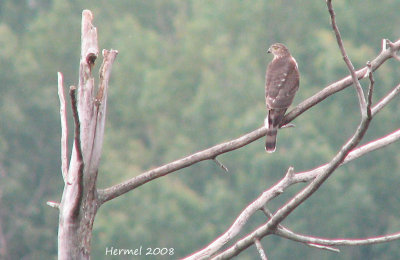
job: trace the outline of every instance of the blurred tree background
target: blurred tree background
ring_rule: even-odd
[[[99,33],[100,48],[112,48],[120,51],[111,78],[106,130],[99,187],[107,187],[137,175],[144,171],[221,142],[235,138],[261,126],[265,117],[264,96],[264,72],[271,57],[266,54],[267,47],[274,42],[285,42],[299,63],[301,83],[294,105],[348,74],[331,31],[325,0],[292,1],[287,0],[271,1],[258,0],[244,1],[121,0],[115,1],[1,0],[0,8],[0,257],[7,255],[13,259],[55,259],[57,254],[58,212],[45,205],[47,200],[61,200],[63,183],[60,171],[60,130],[57,88],[57,71],[64,73],[67,86],[77,84],[80,49],[80,26],[82,9],[90,9],[95,15],[94,23]],[[356,94],[352,87],[328,99],[295,120],[296,127],[279,132],[277,152],[270,155],[265,153],[262,139],[241,149],[218,157],[231,170],[227,174],[212,162],[204,162],[152,182],[104,205],[99,211],[95,221],[92,248],[92,259],[107,259],[105,248],[169,247],[175,250],[172,259],[184,256],[206,245],[228,228],[242,209],[264,190],[282,178],[287,168],[292,165],[296,171],[307,170],[328,161],[355,130],[360,118]],[[400,146],[396,144],[375,152],[339,169],[315,195],[295,211],[284,223],[296,232],[325,237],[363,237],[384,234],[400,230],[399,214],[400,210]],[[334,5],[345,46],[356,68],[363,66],[380,52],[381,38],[398,39],[400,34],[400,0],[356,0],[352,1],[336,0]],[[341,248],[340,254],[319,250],[275,237],[267,237],[261,241],[270,259],[400,259],[399,242],[369,246]],[[387,134],[399,127],[399,103],[396,99],[373,121],[365,141]],[[375,74],[376,102],[398,82],[398,63],[389,60]],[[303,185],[298,185],[269,204],[270,209],[275,210]],[[261,212],[245,228],[250,231],[265,220]],[[239,259],[258,259],[257,249],[249,248]]]

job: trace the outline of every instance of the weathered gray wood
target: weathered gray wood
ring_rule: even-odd
[[[105,120],[108,83],[112,66],[118,52],[114,50],[103,50],[104,57],[100,72],[99,92],[95,94],[95,85],[91,70],[98,55],[97,29],[92,25],[93,15],[89,10],[84,10],[82,14],[81,56],[80,63],[78,88],[71,87],[70,92],[75,127],[74,140],[69,168],[59,209],[58,259],[90,259],[90,249],[93,223],[99,206],[96,185],[98,169],[102,150]],[[66,132],[66,122],[62,123],[62,131]],[[61,150],[66,151],[66,146]],[[66,145],[66,141],[61,144]]]

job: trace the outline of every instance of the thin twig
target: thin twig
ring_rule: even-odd
[[[172,172],[185,168],[201,161],[212,159],[221,154],[240,148],[262,137],[266,134],[266,128],[263,126],[252,132],[230,141],[216,145],[210,148],[195,153],[185,157],[143,173],[135,177],[118,184],[106,189],[98,191],[99,198],[99,202],[103,203],[121,195],[146,183],[152,180],[166,175]]]
[[[267,257],[259,240],[257,239],[256,238],[255,243],[256,247],[260,255],[260,258],[263,260],[267,260]]]
[[[292,240],[295,240],[296,236],[302,236],[304,235],[299,235],[295,233],[289,229],[280,224],[279,223],[276,229],[273,233],[284,238],[288,238],[288,236],[292,237]],[[311,247],[313,247],[330,251],[336,252],[340,252],[340,250],[339,249],[327,246],[324,246],[318,245],[314,243],[305,243],[307,245]],[[265,206],[261,208],[261,209],[264,213],[269,220],[272,216],[273,216],[266,206]],[[276,231],[279,230],[279,233]],[[303,242],[304,241],[300,241],[298,242]]]
[[[216,157],[212,159],[220,168],[227,172],[228,172],[228,168],[224,165],[223,165]]]
[[[106,87],[108,86],[111,70],[113,63],[119,51],[115,50],[107,50],[103,49],[102,54],[104,58],[101,66],[99,70],[99,75],[100,79],[99,86],[96,97],[95,99],[96,103],[102,102],[105,97],[107,96],[105,92],[107,91]]]
[[[268,208],[264,205],[260,210],[262,211],[267,218],[268,220],[273,217],[273,215]],[[286,229],[285,227],[280,224],[278,224],[277,227],[278,228]]]
[[[266,203],[280,194],[286,189],[292,185],[297,183],[310,181],[314,179],[324,171],[327,167],[327,165],[323,165],[309,171],[293,174],[295,176],[288,178],[292,175],[289,170],[283,179],[276,184],[265,191],[241,212],[232,225],[226,232],[216,239],[209,245],[203,249],[184,259],[195,259],[212,255],[211,252],[216,252],[213,249],[222,247],[221,243],[229,241],[241,230],[241,228],[247,221],[254,212],[249,209],[253,208],[257,208],[260,204],[259,208],[262,209]],[[386,146],[400,140],[400,129],[386,136],[382,137],[355,149],[349,154],[341,165],[345,164],[362,156],[368,153]]]
[[[99,190],[99,204],[103,203],[121,195],[146,183],[155,179],[184,168],[204,160],[208,160],[227,152],[238,149],[266,135],[266,130],[264,126],[240,137],[224,143],[219,144],[199,152],[187,156],[143,173],[137,176],[103,190]],[[322,90],[304,101],[297,106],[288,113],[283,120],[281,125],[285,125],[289,123],[297,117],[315,105],[319,103],[331,95],[344,89],[352,84],[352,79],[350,75],[326,87]],[[397,40],[390,49],[383,50],[376,58],[371,61],[371,69],[374,71],[387,60],[392,57],[392,53],[400,49],[400,40]],[[367,67],[364,67],[356,72],[358,78],[363,78],[367,72]]]
[[[341,166],[346,164],[364,155],[387,146],[399,140],[400,140],[400,129],[399,129],[387,135],[372,141],[351,151],[341,165]],[[295,182],[307,182],[313,179],[326,169],[327,165],[328,164],[324,164],[310,171],[301,172],[295,174],[294,179]]]
[[[295,124],[289,123],[281,126],[280,127],[281,129],[290,128],[294,128],[295,126]]]
[[[400,84],[399,84],[394,88],[393,88],[391,92],[379,101],[371,110],[372,116],[374,116],[380,111],[394,98],[400,93]]]
[[[353,149],[357,146],[364,136],[369,126],[372,117],[368,116],[371,104],[369,99],[367,103],[360,84],[359,83],[353,67],[344,49],[339,32],[335,22],[333,9],[330,0],[327,0],[327,3],[332,22],[332,26],[335,32],[338,44],[340,49],[352,76],[353,82],[356,87],[362,116],[361,121],[355,133],[326,166],[322,172],[309,184],[291,199],[273,215],[271,219],[265,224],[242,239],[238,241],[232,246],[215,257],[215,259],[226,259],[237,255],[242,251],[249,247],[257,239],[259,239],[271,233],[272,230],[276,229],[277,225],[282,221],[295,209],[313,194],[330,176],[342,163],[350,152]],[[372,96],[372,90],[370,90],[371,94]]]
[[[47,205],[53,208],[54,208],[58,209],[59,207],[59,203],[57,202],[49,201],[45,203],[47,204]]]
[[[397,130],[387,135],[370,142],[354,150],[350,153],[349,154],[344,161],[343,164],[345,164],[368,153],[378,149],[380,149],[389,145],[399,140],[400,138],[400,129]]]
[[[387,242],[400,239],[400,232],[395,233],[387,235],[372,237],[356,239],[331,239],[316,237],[305,236],[300,234],[295,234],[290,231],[283,231],[278,228],[275,232],[276,234],[291,240],[304,243],[310,243],[327,246],[356,246],[374,244]]]
[[[352,77],[347,77],[327,87],[323,90],[300,104],[287,115],[282,123],[284,125],[291,121],[300,114],[314,105],[318,103],[327,97],[343,89],[352,83]],[[354,151],[350,154],[353,158],[345,161],[347,162],[367,153],[385,146],[398,140],[400,135],[395,135],[398,133],[394,133],[380,140],[376,140],[368,145],[352,150]],[[381,65],[383,60],[381,58],[384,56],[388,58],[391,57],[394,50],[399,50],[397,45],[395,49],[393,46],[391,48],[382,50],[381,54],[371,62],[371,69],[376,70]],[[328,165],[324,165],[322,170],[318,169],[318,171],[311,171],[301,174],[302,177],[307,177],[307,181],[312,180],[322,172],[326,172]],[[358,130],[352,140],[359,142],[358,138],[364,134],[367,127],[368,123],[362,122]],[[286,187],[280,182],[263,193],[263,195],[267,193],[273,193],[279,191],[281,191]],[[366,67],[356,72],[357,78],[362,78],[366,76],[368,72],[368,68]],[[265,230],[258,229],[255,233],[259,235],[264,234],[268,234],[268,231],[262,234]],[[235,254],[226,254],[223,256],[220,255],[215,258],[231,257]],[[232,248],[238,248],[241,246],[247,246],[243,244],[237,243]],[[297,179],[298,173],[292,181],[301,181]],[[247,241],[254,241],[249,236]],[[353,142],[350,142],[346,144],[347,147]],[[213,244],[218,243],[218,241],[214,241]],[[345,152],[342,148],[341,152]],[[280,189],[275,187],[280,186]],[[234,252],[239,254],[239,251]],[[347,151],[351,149],[346,148]],[[313,174],[317,172],[319,174]],[[369,99],[370,104],[371,99]],[[248,244],[251,245],[252,242]],[[206,257],[207,254],[203,256]]]
[[[224,245],[229,241],[239,234],[243,227],[254,213],[263,208],[267,202],[282,193],[284,189],[292,184],[294,176],[293,167],[289,167],[286,174],[284,178],[275,185],[269,189],[264,192],[241,212],[229,229],[217,238],[211,244],[184,259],[191,260],[208,258],[214,254]]]
[[[68,131],[67,120],[66,103],[64,93],[63,74],[60,72],[58,72],[58,94],[60,102],[60,108],[61,130],[61,164],[62,164],[61,168],[62,174],[64,180],[67,184],[68,166]]]
[[[400,61],[400,57],[396,54],[394,54],[393,57],[395,59],[398,61]]]
[[[215,257],[215,259],[228,259],[239,254],[241,252],[253,244],[255,239],[259,239],[269,234],[275,230],[278,224],[282,221],[295,209],[313,194],[342,163],[349,152],[360,142],[368,128],[371,118],[363,116],[360,124],[352,138],[347,142],[327,165],[325,169],[309,184],[291,199],[276,212],[269,221],[245,237],[236,242],[236,243]]]
[[[332,247],[328,246],[319,245],[319,244],[308,243],[305,245],[309,245],[308,246],[316,248],[325,250],[337,253],[340,253],[340,250],[337,248]]]
[[[368,60],[367,64],[368,70],[368,75],[370,82],[368,90],[367,99],[367,108],[366,106],[367,112],[367,116],[370,118],[372,118],[371,108],[372,102],[372,97],[374,88],[374,84],[375,82],[371,68],[371,64]]]
[[[400,58],[397,53],[399,51],[397,50],[398,51],[393,51],[392,53],[392,57],[398,61],[400,61]],[[385,43],[387,46],[388,44],[390,48],[393,48],[395,44],[390,41],[391,40],[385,39]]]
[[[301,114],[325,99],[330,96],[352,85],[353,81],[351,75],[346,77],[331,84],[327,86],[317,93],[303,101],[289,112],[285,116],[280,126],[285,125],[292,121]],[[392,58],[394,53],[396,53],[400,48],[400,40],[395,41],[397,42],[391,44],[388,48],[382,48],[381,53],[371,61],[371,66],[372,72],[376,70],[388,59]],[[362,79],[368,76],[368,70],[367,65],[355,72],[358,79]],[[385,40],[389,42],[391,41]]]
[[[264,205],[264,206],[260,208],[262,209],[260,209],[269,220],[272,216],[272,214],[268,208]]]
[[[339,30],[336,24],[335,15],[332,5],[331,0],[326,0],[327,4],[329,13],[331,18],[331,23],[333,30],[334,30],[337,42],[343,58],[347,66],[352,78],[354,86],[355,86],[357,92],[362,116],[366,116],[366,102],[364,94],[362,88],[355,71],[354,67],[347,54],[344,47],[340,34]]]

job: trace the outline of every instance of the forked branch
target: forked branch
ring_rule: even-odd
[[[219,155],[238,149],[257,140],[266,135],[266,130],[263,126],[253,131],[238,138],[216,145],[212,147],[187,156],[159,167],[152,169],[132,178],[108,188],[99,191],[99,202],[103,203],[117,197],[150,181],[187,167],[205,160],[211,160]],[[302,102],[288,113],[283,120],[281,126],[287,125],[297,117],[315,105],[319,103],[328,97],[342,90],[351,85],[353,82],[351,75],[329,85],[319,92]],[[370,71],[374,71],[380,67],[384,62],[393,57],[393,54],[400,49],[400,39],[387,48],[383,48],[380,54],[371,61]],[[368,66],[356,71],[356,76],[361,79],[368,75]]]
[[[90,10],[82,11],[81,50],[79,73],[79,85],[70,87],[70,95],[72,107],[72,114],[74,121],[74,140],[67,176],[65,172],[67,168],[65,156],[67,152],[66,147],[67,143],[66,138],[65,100],[63,93],[62,76],[59,72],[59,82],[60,110],[62,121],[62,169],[65,182],[62,198],[59,204],[51,202],[47,205],[59,208],[58,255],[58,259],[90,259],[90,248],[94,219],[99,205],[97,201],[97,177],[104,134],[108,82],[112,66],[117,53],[116,51],[103,51],[103,65],[100,74],[100,85],[97,100],[95,96],[95,82],[92,71],[98,54],[97,28],[92,24],[93,16]]]
[[[290,169],[283,180],[265,192],[245,209],[235,221],[233,225],[222,235],[205,248],[188,257],[187,259],[204,259],[212,257],[215,259],[228,259],[238,254],[253,244],[259,242],[263,237],[273,233],[283,235],[294,237],[303,237],[287,230],[278,224],[284,219],[299,205],[312,195],[338,167],[344,163],[351,151],[358,154],[364,152],[362,149],[355,150],[355,148],[363,138],[368,128],[373,115],[371,110],[374,81],[372,73],[372,64],[368,62],[364,77],[368,77],[370,82],[367,99],[365,97],[357,76],[344,48],[339,31],[335,22],[334,12],[330,0],[327,0],[328,8],[339,47],[343,57],[352,77],[351,78],[356,88],[360,105],[362,115],[360,124],[352,138],[345,144],[331,161],[318,169],[318,173],[312,176],[312,182],[290,200],[282,207],[263,225],[245,237],[234,243],[234,245],[215,256],[218,250],[226,243],[232,239],[231,230],[235,230],[235,224],[239,222],[242,226],[241,215],[247,215],[246,222],[249,217],[246,213],[249,208],[253,208],[259,202],[266,203],[265,198],[267,194],[272,195],[276,189],[283,193],[284,188],[293,184],[296,182],[296,177],[289,179],[289,184],[283,182],[287,176],[292,175]],[[308,237],[307,243],[308,245],[337,252],[337,249],[329,247],[329,244],[317,243],[322,241],[313,240],[312,237]],[[364,239],[363,242],[368,241],[380,241],[381,240]],[[390,236],[390,238],[397,239],[397,234]],[[382,139],[373,142],[383,144]],[[380,238],[383,239],[388,239],[388,235]],[[369,144],[364,147],[373,147]],[[357,157],[353,156],[346,161]],[[387,137],[383,139],[391,139]],[[239,232],[236,229],[235,233]]]
[[[265,236],[274,232],[278,225],[282,221],[295,209],[315,192],[343,162],[350,151],[356,147],[363,137],[367,129],[372,118],[370,117],[362,117],[361,122],[352,138],[348,141],[327,165],[325,169],[320,174],[316,176],[314,180],[296,195],[286,203],[271,217],[269,221],[245,237],[236,242],[235,244],[216,256],[215,259],[228,259],[239,254],[241,252],[253,244],[256,239],[261,239]],[[215,251],[208,255],[202,256],[200,258],[206,258],[217,252]],[[199,254],[205,254],[204,250],[200,250]],[[368,108],[369,104],[365,107]],[[198,258],[192,258],[195,259],[200,259]]]
[[[188,259],[200,259],[214,257],[218,259],[231,258],[255,243],[262,260],[267,258],[260,241],[265,236],[273,234],[315,247],[332,251],[339,251],[333,245],[357,245],[387,242],[400,238],[400,233],[385,236],[355,240],[343,239],[328,239],[302,235],[293,232],[280,224],[293,210],[313,194],[338,167],[365,154],[394,142],[400,139],[400,129],[382,138],[357,148],[366,131],[373,116],[377,113],[400,92],[400,84],[371,109],[374,84],[373,72],[388,59],[393,58],[400,60],[397,54],[400,48],[400,39],[393,43],[386,39],[380,54],[365,67],[356,72],[346,52],[336,22],[331,0],[326,0],[336,38],[344,60],[349,70],[350,75],[328,86],[300,104],[287,114],[280,127],[288,127],[294,119],[329,96],[353,84],[357,91],[362,115],[360,124],[352,137],[328,163],[310,171],[295,174],[291,166],[282,180],[265,191],[254,201],[243,210],[229,229],[208,246],[188,257]],[[74,148],[71,159],[73,176],[68,175],[66,110],[62,74],[59,73],[58,84],[60,100],[60,112],[62,128],[62,171],[66,186],[61,204],[49,201],[48,206],[60,208],[60,234],[64,233],[63,243],[59,243],[59,253],[66,256],[70,253],[66,244],[71,242],[69,230],[64,228],[73,226],[83,219],[81,226],[86,227],[92,225],[98,207],[103,203],[119,196],[148,182],[204,160],[213,160],[223,169],[228,169],[217,160],[217,156],[245,146],[265,135],[266,129],[262,127],[238,138],[212,147],[143,173],[122,183],[97,192],[96,181],[103,140],[108,82],[112,65],[117,54],[114,50],[103,50],[104,59],[100,71],[100,82],[97,94],[94,97],[94,80],[91,75],[94,63],[98,55],[97,31],[91,22],[93,18],[90,11],[84,10],[82,22],[82,44],[78,95],[73,86],[70,92],[75,129]],[[292,185],[300,182],[310,182],[306,187],[287,202],[274,214],[267,214],[269,218],[267,222],[237,242],[231,247],[216,255],[221,248],[239,234],[252,215],[260,209],[265,209],[265,205]],[[369,78],[370,84],[367,98],[365,98],[359,79]],[[86,199],[85,210],[85,218],[79,219],[79,213],[82,197]],[[70,204],[71,199],[78,198],[75,205]],[[86,241],[90,249],[90,235]],[[85,184],[82,180],[85,169]],[[87,213],[92,214],[86,220]],[[73,181],[70,185],[69,178]],[[81,196],[84,190],[85,196]]]
[[[333,30],[334,30],[337,42],[343,58],[347,66],[357,92],[362,116],[367,116],[365,113],[367,112],[366,103],[365,97],[360,83],[356,74],[354,67],[345,50],[341,36],[338,28],[336,24],[335,13],[332,6],[331,0],[327,0],[327,4],[329,13],[330,13],[331,23]],[[370,73],[370,67],[372,66],[367,66],[368,69],[367,72],[369,75],[373,75]]]

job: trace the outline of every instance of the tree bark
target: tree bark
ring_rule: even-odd
[[[92,25],[93,15],[89,10],[84,10],[82,14],[81,54],[79,74],[79,84],[77,90],[74,86],[70,87],[70,93],[74,122],[74,141],[69,169],[62,168],[65,185],[59,209],[58,259],[90,259],[90,250],[92,230],[94,219],[99,206],[96,185],[98,169],[101,155],[104,131],[108,83],[113,62],[118,52],[114,50],[103,50],[104,59],[100,71],[100,80],[98,89],[96,94],[92,69],[98,54],[97,29]],[[64,92],[61,73],[59,73],[59,87],[61,111],[65,111]],[[67,134],[66,116],[61,118],[62,132]],[[62,164],[67,165],[64,155]],[[62,147],[63,151],[67,151],[66,147]],[[62,142],[62,146],[68,145]]]
[[[60,108],[62,135],[61,140],[61,170],[65,185],[61,203],[48,202],[48,206],[59,208],[58,259],[90,259],[92,229],[97,210],[102,204],[157,178],[204,160],[214,160],[220,168],[227,169],[215,158],[221,154],[226,153],[244,146],[265,135],[266,130],[262,127],[237,139],[220,144],[151,170],[112,187],[98,191],[96,185],[103,141],[107,100],[108,83],[112,66],[118,52],[114,50],[103,50],[103,61],[99,74],[99,85],[96,89],[92,70],[99,53],[96,28],[92,25],[93,15],[89,10],[83,10],[82,17],[81,54],[78,87],[70,87],[70,93],[74,123],[74,140],[69,165],[67,156],[68,132],[63,77],[61,73],[58,74],[58,88],[60,100]],[[228,230],[203,250],[194,253],[187,259],[198,259],[214,257],[223,259],[233,257],[253,244],[257,246],[261,258],[267,259],[260,241],[266,235],[274,234],[319,248],[334,251],[338,251],[329,245],[348,245],[386,242],[400,238],[400,233],[376,238],[361,239],[356,242],[348,240],[330,240],[297,234],[283,227],[280,223],[299,205],[315,192],[337,167],[374,150],[381,148],[400,139],[400,129],[387,136],[356,148],[363,137],[373,117],[400,92],[400,85],[397,86],[372,108],[373,71],[390,58],[400,59],[396,54],[400,47],[400,39],[393,43],[386,40],[382,52],[362,70],[355,71],[349,59],[346,63],[351,75],[332,84],[300,104],[286,116],[281,126],[287,124],[302,113],[331,95],[347,87],[353,83],[358,91],[362,117],[359,127],[354,135],[329,163],[310,171],[295,174],[292,167],[282,180],[263,193],[243,211]],[[267,222],[223,252],[218,252],[225,244],[239,234],[249,218],[262,208],[273,198],[284,192],[284,190],[296,182],[312,182],[273,214],[266,213],[269,219]],[[368,75],[370,79],[370,88],[366,99],[358,81]],[[330,5],[330,13],[343,58],[347,58],[338,30],[335,25],[332,7]],[[328,5],[332,2],[327,0]]]

